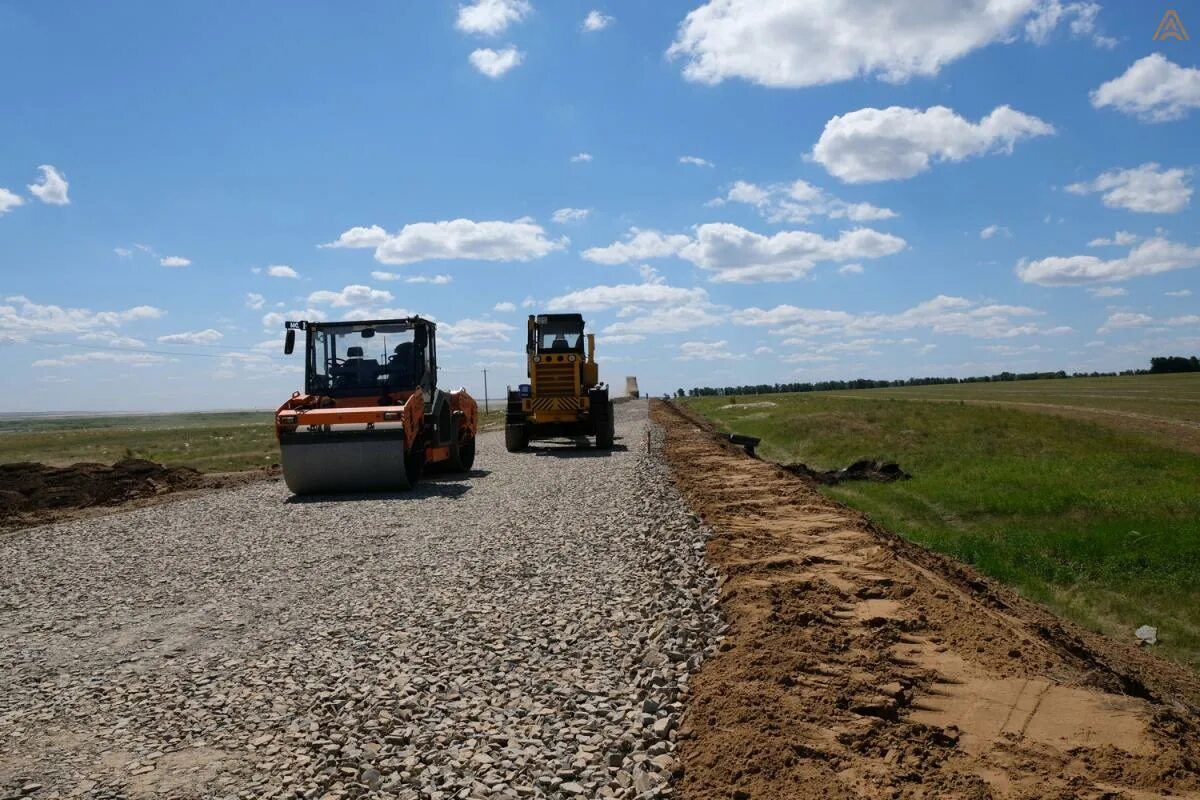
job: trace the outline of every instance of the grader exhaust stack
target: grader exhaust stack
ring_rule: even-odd
[[[276,411],[275,424],[285,482],[294,494],[310,494],[407,489],[417,482],[426,466],[443,463],[450,471],[467,472],[474,463],[478,405],[464,389],[446,392],[437,387],[436,324],[419,317],[397,319],[326,323],[286,322],[285,354],[293,351],[298,330],[305,334],[305,390],[294,394]]]

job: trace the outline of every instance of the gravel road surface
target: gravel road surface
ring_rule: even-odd
[[[516,456],[504,452],[501,433],[482,434],[476,469],[469,477],[436,476],[407,493],[293,502],[277,480],[90,520],[29,529],[0,537],[0,797],[336,797],[469,798],[551,796],[671,797],[680,693],[719,633],[714,574],[701,559],[706,533],[676,494],[659,459],[646,454],[646,405],[639,402],[618,406],[618,447],[611,454],[548,443]]]

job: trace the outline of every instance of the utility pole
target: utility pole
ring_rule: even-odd
[[[488,400],[487,377],[487,369],[483,369],[484,391],[485,415],[488,412]]]

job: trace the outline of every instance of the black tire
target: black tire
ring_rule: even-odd
[[[405,455],[405,470],[410,488],[415,487],[420,480],[425,466],[425,446],[422,440],[418,437],[413,446]]]
[[[462,429],[462,421],[460,416],[454,416],[452,426],[452,436],[449,448],[450,454],[447,463],[447,467],[451,472],[462,473],[470,472],[474,463],[476,451],[476,443],[474,435],[464,436]]]
[[[590,400],[591,409],[594,425],[595,445],[597,449],[608,450],[613,447],[615,435],[614,408],[609,398],[607,390],[598,390],[591,393]]]
[[[529,439],[527,426],[523,423],[508,423],[505,428],[505,440],[506,450],[511,453],[524,451],[528,447]]]

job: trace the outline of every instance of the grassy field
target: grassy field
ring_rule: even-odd
[[[110,416],[0,417],[0,462],[33,461],[53,465],[65,465],[82,461],[111,463],[130,455],[174,466],[189,466],[208,472],[236,471],[260,468],[279,463],[271,411]],[[482,416],[481,427],[493,427],[503,419],[494,402],[491,414]]]
[[[802,461],[816,468],[835,468],[865,457],[898,461],[915,479],[895,484],[853,483],[827,489],[832,496],[867,513],[883,525],[929,547],[957,557],[1088,626],[1128,641],[1141,623],[1159,627],[1162,653],[1200,668],[1200,459],[1168,431],[1156,435],[1140,426],[1138,418],[1104,414],[1092,420],[1061,416],[1040,406],[1074,405],[1118,411],[1130,397],[1140,398],[1139,411],[1189,426],[1200,398],[1200,375],[1057,381],[834,393],[774,395],[692,399],[688,405],[716,420],[725,429],[763,437],[762,456],[782,462]],[[1002,405],[1019,399],[1039,406]]]

